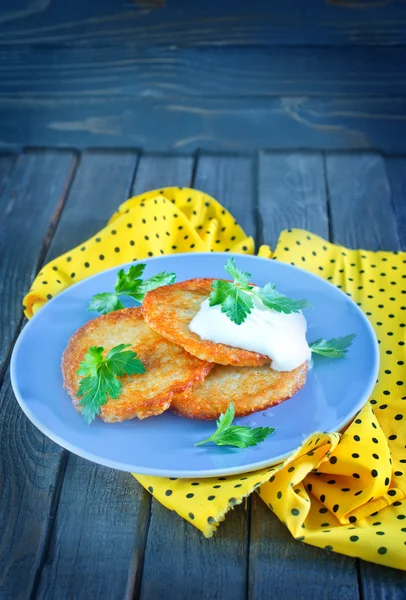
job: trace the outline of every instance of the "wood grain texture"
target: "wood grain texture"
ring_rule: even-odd
[[[254,168],[253,159],[248,157],[210,156],[202,154],[199,158],[194,183],[194,187],[211,195],[228,209],[248,235],[255,236],[256,232],[256,212],[254,186]]]
[[[394,210],[400,246],[401,250],[406,250],[406,158],[394,158],[392,157],[385,160],[386,168],[390,184],[391,194],[391,198]]]
[[[51,260],[89,238],[105,226],[109,218],[117,209],[119,205],[127,199],[130,192],[138,160],[138,155],[135,151],[112,152],[86,151],[81,154],[80,161],[71,189],[46,257],[46,261]]]
[[[27,419],[16,402],[7,371],[0,393],[0,485],[1,508],[0,529],[0,573],[1,595],[5,598],[28,598],[33,587],[47,537],[48,524],[54,513],[54,503],[58,493],[55,488],[56,474],[61,465],[59,452],[56,446],[37,430]],[[2,204],[6,209],[2,216],[0,232],[0,288],[2,301],[1,322],[1,343],[0,356],[4,368],[8,355],[10,346],[22,320],[21,300],[41,263],[56,221],[59,216],[75,163],[72,153],[47,151],[21,155],[3,192]]]
[[[0,155],[0,223],[3,216],[3,211],[6,210],[6,200],[2,193],[5,186],[8,180],[16,160],[16,157],[12,155]]]
[[[186,0],[173,0],[169,3],[147,0],[105,0],[99,3],[83,3],[77,0],[67,3],[62,0],[31,2],[27,0],[18,0],[14,2],[3,0],[1,41],[3,45],[65,45],[76,46],[129,44],[138,47],[148,45],[168,46],[267,45],[283,44],[288,45],[399,45],[405,42],[406,9],[403,2],[382,2],[334,0],[330,2],[307,0],[305,10],[296,0],[275,0],[270,4],[261,0],[254,0],[248,5],[241,1],[231,4],[225,0],[208,0],[204,3],[191,3]]]
[[[0,528],[0,597],[5,599],[22,600],[29,598],[35,584],[37,574],[47,542],[47,533],[49,525],[55,515],[55,507],[57,503],[58,490],[55,486],[58,471],[64,469],[60,448],[43,435],[28,419],[18,405],[11,387],[8,371],[0,391],[0,491],[1,505]]]
[[[398,231],[406,228],[406,220],[402,214],[397,224],[392,198],[391,189],[394,181],[394,188],[398,191],[399,180],[388,178],[383,158],[375,154],[357,155],[328,155],[326,161],[327,171],[327,182],[331,209],[333,241],[355,248],[364,248],[368,250],[391,250],[395,251],[406,248],[399,243]],[[395,569],[389,569],[359,560],[359,567],[362,598],[370,600],[403,600],[405,596],[406,573]]]
[[[247,512],[242,505],[231,511],[212,539],[206,541],[200,532],[191,525],[169,511],[153,500],[140,596],[142,600],[157,598],[164,600],[195,598],[202,600],[208,599],[234,600],[245,599],[247,554],[248,519]],[[193,186],[212,195],[231,211],[237,219],[245,214],[246,228],[254,233],[254,222],[252,217],[253,195],[252,163],[250,158],[200,156],[197,163]],[[192,182],[192,172],[189,171],[189,181]]]
[[[354,248],[363,248],[371,250],[399,250],[399,241],[394,213],[391,201],[391,194],[390,187],[383,158],[379,155],[371,153],[358,155],[346,154],[339,155],[329,154],[326,159],[326,170],[331,210],[333,241]]]
[[[327,201],[324,177],[323,158],[320,153],[296,153],[261,153],[259,161],[259,209],[262,226],[259,233],[260,243],[266,243],[274,247],[281,230],[291,228],[304,228],[322,236],[328,235]]]
[[[3,210],[0,216],[0,295],[2,309],[0,315],[0,376],[18,327],[22,318],[22,300],[39,268],[41,257],[49,242],[49,237],[59,216],[74,166],[74,158],[71,152],[30,152],[19,156],[13,172],[3,191],[0,204]]]
[[[37,598],[89,598],[94,595],[100,599],[122,598],[126,592],[129,567],[133,550],[143,533],[140,518],[143,513],[145,497],[130,475],[94,464],[74,455],[69,455],[66,472],[60,474],[61,493],[55,520],[49,531],[49,544],[45,551],[42,567],[39,574],[36,594]],[[86,239],[102,228],[121,202],[129,196],[139,156],[134,152],[85,152],[82,156],[71,190],[46,258],[49,260]],[[109,567],[114,563],[114,577],[110,576]],[[54,445],[61,456],[68,453]]]
[[[237,98],[197,99],[192,102],[187,98],[175,101],[164,98],[104,97],[76,98],[69,96],[60,99],[12,97],[0,100],[0,110],[3,119],[0,131],[0,144],[11,148],[26,144],[84,148],[89,147],[141,147],[148,151],[190,151],[196,149],[223,150],[247,152],[258,149],[295,149],[300,148],[338,150],[354,148],[377,148],[389,153],[403,153],[406,134],[406,98],[347,98],[343,99],[325,98]]]
[[[214,537],[209,540],[205,539],[201,533],[188,523],[157,503],[153,503],[145,560],[140,599],[145,600],[159,598],[163,600],[187,600],[195,598],[199,600],[242,600],[246,598],[247,521],[247,512],[241,504],[230,513]]]
[[[335,580],[334,597],[343,600],[355,600],[359,598],[356,561],[350,558],[318,549],[294,540],[288,531],[258,497],[254,497],[252,505],[249,565],[249,599],[266,598],[272,581],[272,594],[281,598],[299,598],[303,600],[312,600],[316,597],[322,600],[331,598],[331,584]],[[259,161],[258,191],[261,222],[260,241],[274,245],[282,229],[295,227],[307,229],[324,237],[328,237],[327,198],[324,177],[323,156],[319,153],[296,153],[261,154]]]
[[[0,97],[17,96],[21,99],[40,97],[57,100],[67,98],[86,99],[107,96],[131,96],[135,98],[190,98],[191,103],[202,97],[211,98],[250,98],[262,96],[381,96],[404,96],[406,91],[406,79],[403,66],[406,62],[406,48],[366,47],[324,47],[315,51],[314,47],[265,46],[180,48],[174,46],[162,48],[147,44],[142,50],[132,46],[61,48],[49,47],[2,48],[0,43],[0,78],[2,82]]]

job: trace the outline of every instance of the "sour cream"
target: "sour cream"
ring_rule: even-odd
[[[241,325],[234,324],[222,311],[220,305],[210,307],[208,299],[203,301],[198,312],[189,325],[189,329],[202,339],[252,351],[268,356],[272,359],[271,369],[278,371],[290,371],[296,368],[311,358],[311,351],[306,340],[307,322],[302,312],[287,314],[280,313],[264,306],[260,299],[253,296],[254,308]]]

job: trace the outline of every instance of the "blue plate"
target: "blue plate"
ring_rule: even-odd
[[[256,447],[240,449],[209,445],[194,447],[195,443],[208,437],[215,429],[215,421],[197,421],[179,417],[167,412],[157,417],[114,424],[107,424],[98,419],[88,427],[74,408],[62,386],[61,357],[71,335],[94,315],[86,311],[90,298],[96,293],[113,290],[118,267],[99,273],[69,288],[46,304],[25,327],[16,343],[11,362],[11,380],[18,402],[29,419],[47,436],[68,450],[92,461],[114,468],[144,474],[181,477],[207,477],[245,472],[278,463],[285,458],[312,433],[338,431],[346,425],[366,402],[373,389],[378,374],[379,354],[375,335],[367,319],[355,303],[337,288],[320,278],[294,267],[277,261],[250,256],[235,255],[239,268],[252,273],[252,280],[261,286],[270,281],[274,282],[280,291],[295,299],[306,298],[314,307],[306,310],[309,341],[355,333],[356,337],[345,358],[335,359],[316,357],[304,388],[281,405],[236,420],[238,424],[275,427],[275,433]],[[146,278],[163,270],[176,272],[178,281],[198,277],[224,278],[224,264],[231,254],[217,253],[195,253],[166,256],[146,260]]]

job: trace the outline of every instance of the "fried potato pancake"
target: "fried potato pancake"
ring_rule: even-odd
[[[191,354],[205,361],[212,362],[223,365],[246,366],[259,366],[270,362],[269,357],[250,351],[229,346],[224,344],[203,340],[189,329],[189,324],[199,310],[201,303],[211,294],[211,285],[214,280],[200,278],[189,280],[175,284],[160,287],[146,294],[143,302],[142,309],[145,319],[152,329],[164,337],[181,346]]]
[[[101,409],[100,417],[107,422],[116,422],[137,417],[141,419],[160,414],[169,408],[173,394],[184,391],[195,382],[203,380],[214,365],[202,361],[191,355],[181,348],[155,333],[145,322],[140,308],[128,308],[97,317],[80,328],[70,339],[62,359],[62,369],[64,386],[78,411],[80,412],[79,399],[76,394],[81,376],[76,374],[80,364],[90,346],[103,346],[106,354],[115,346],[121,344],[130,344],[132,350],[136,352],[146,368],[146,374],[126,376],[121,377],[122,390],[118,399],[109,399]]]
[[[268,365],[257,367],[237,367],[216,365],[204,381],[195,385],[182,393],[173,396],[171,407],[177,414],[185,417],[197,419],[217,419],[221,413],[225,413],[230,403],[233,402],[235,409],[235,416],[245,416],[257,411],[266,409],[292,397],[305,384],[308,367],[307,362],[290,372],[280,372],[272,370]]]

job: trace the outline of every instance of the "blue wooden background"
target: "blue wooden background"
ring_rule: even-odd
[[[395,154],[405,151],[406,129],[406,2],[399,0],[209,0],[194,2],[187,0],[0,0],[0,147],[17,148],[22,145],[79,147],[96,146],[141,148],[156,151],[192,151],[197,148],[219,151],[243,151],[259,149],[359,149],[372,148]]]

